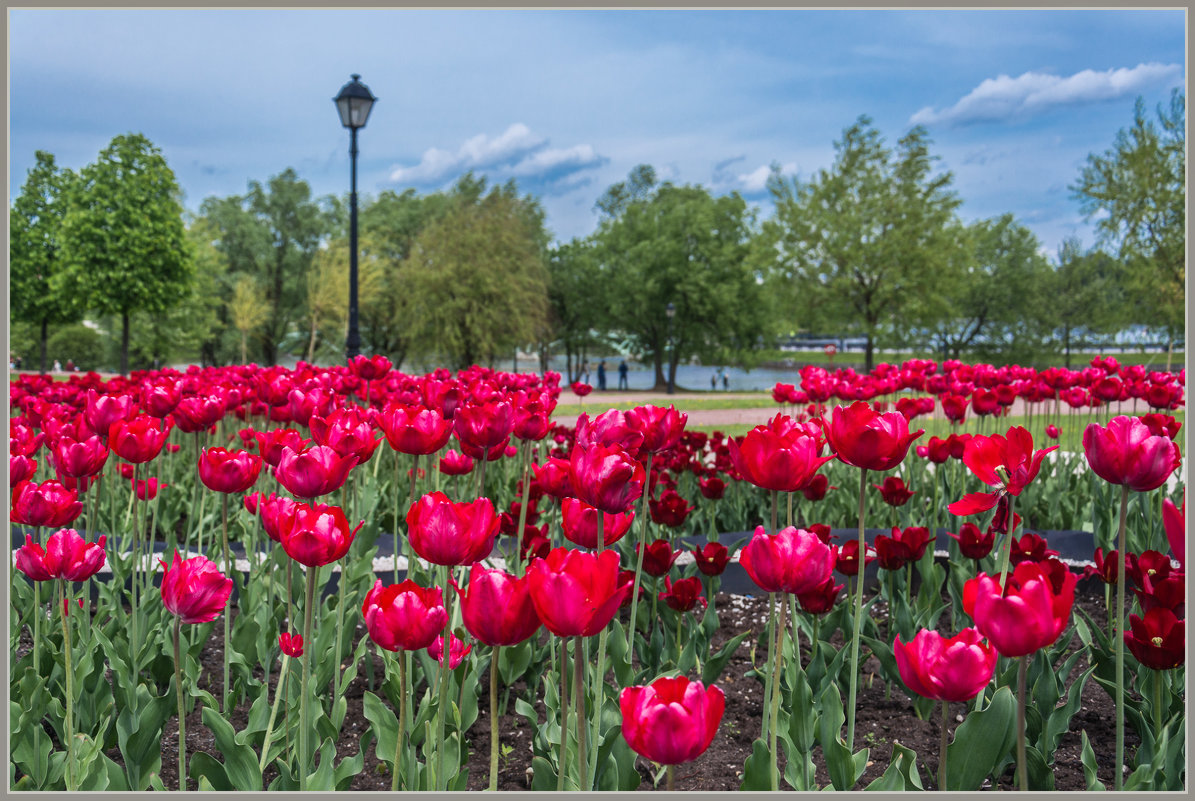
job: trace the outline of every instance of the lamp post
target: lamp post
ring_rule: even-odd
[[[360,74],[351,74],[352,80],[344,85],[335,99],[342,125],[350,130],[351,182],[350,207],[350,262],[348,328],[346,347],[346,358],[350,360],[360,353],[360,339],[358,325],[358,306],[357,183],[357,131],[365,125],[376,99],[367,86],[359,82]]]
[[[668,328],[668,350],[669,354],[668,371],[667,394],[672,395],[675,391],[675,369],[673,365],[675,358],[674,350],[675,346],[673,339],[673,322],[676,312],[675,305],[670,301],[666,307],[666,313]]]

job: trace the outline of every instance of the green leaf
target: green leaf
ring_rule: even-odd
[[[715,654],[708,659],[702,667],[701,674],[702,683],[708,686],[716,682],[721,675],[726,665],[736,652],[743,641],[749,635],[751,631],[744,631],[731,639]]]
[[[771,763],[770,754],[767,744],[761,738],[756,738],[752,745],[752,752],[744,764],[743,778],[739,788],[740,791],[769,791],[771,787]]]
[[[398,743],[398,724],[397,715],[376,696],[371,692],[365,691],[363,695],[363,713],[371,725],[370,729],[376,742],[376,754],[378,759],[390,765],[395,770],[394,761]]]
[[[916,752],[894,742],[889,766],[884,774],[866,786],[865,790],[886,791],[920,791],[924,790],[916,762],[917,758]]]
[[[980,789],[984,780],[1003,760],[1015,742],[1016,702],[1009,688],[1003,687],[995,692],[987,707],[977,712],[971,712],[956,730],[954,740],[948,747],[946,786],[951,791],[971,791]]]
[[[150,775],[159,772],[161,767],[161,732],[165,722],[177,708],[173,691],[161,696],[152,696],[145,685],[138,685],[136,692],[136,706],[125,706],[117,719],[116,727],[120,752],[124,761],[129,787],[136,792],[147,789]]]
[[[208,789],[220,791],[231,791],[235,789],[227,776],[224,765],[205,752],[201,751],[189,756],[188,775],[192,780],[196,781],[199,788],[205,790],[205,783]]]
[[[1097,763],[1095,755],[1090,743],[1086,730],[1081,730],[1081,758],[1087,791],[1103,791],[1107,789],[1103,783],[1098,779]]]
[[[1095,668],[1088,668],[1071,686],[1068,690],[1067,700],[1062,706],[1054,709],[1050,714],[1046,722],[1042,745],[1047,758],[1051,760],[1061,738],[1070,728],[1070,724],[1074,714],[1079,709],[1082,699],[1082,692],[1087,680]]]
[[[837,685],[831,682],[819,698],[820,717],[818,722],[819,740],[834,789],[841,791],[851,790],[865,769],[869,749],[864,749],[854,755],[839,735],[845,718],[842,707],[841,697]]]
[[[1026,749],[1026,766],[1030,790],[1041,791],[1054,791],[1054,775],[1045,758],[1037,748],[1027,744]]]
[[[334,775],[335,745],[330,738],[323,741],[318,751],[319,763],[317,769],[307,775],[307,791],[330,791],[335,789]]]
[[[524,674],[531,663],[535,648],[535,644],[531,638],[513,646],[507,646],[500,648],[498,661],[499,675],[503,686],[511,686]],[[614,654],[615,646],[614,641],[620,639],[615,629],[609,643],[610,653]],[[625,655],[625,635],[621,638],[623,642],[622,651]]]
[[[259,791],[263,785],[257,754],[247,745],[238,742],[233,726],[213,709],[205,707],[201,714],[203,723],[213,734],[218,748],[225,758],[224,771],[234,789]]]

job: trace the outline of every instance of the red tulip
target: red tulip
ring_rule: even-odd
[[[735,468],[745,481],[765,489],[790,492],[799,490],[809,482],[824,463],[831,460],[833,456],[819,457],[822,446],[820,438],[797,426],[786,416],[778,415],[766,425],[755,427],[744,436],[741,444],[732,439],[729,444],[730,454]]]
[[[142,501],[152,500],[157,497],[159,490],[171,485],[161,482],[161,484],[155,476],[145,480],[137,480],[133,488],[137,498]]]
[[[1094,566],[1090,565],[1084,567],[1084,577],[1097,576],[1106,584],[1114,585],[1118,582],[1119,568],[1119,555],[1117,550],[1113,550],[1105,555],[1101,546],[1094,552]]]
[[[768,592],[802,593],[814,589],[829,577],[834,565],[834,555],[830,548],[811,532],[790,527],[785,528],[773,535],[767,534],[763,526],[758,526],[752,539],[741,551],[739,561],[757,586]]]
[[[459,442],[461,452],[475,460],[495,461],[506,456],[513,456],[517,449],[512,452],[508,452],[513,446],[509,446],[509,438],[489,448],[477,446],[464,441]]]
[[[857,402],[848,407],[838,406],[833,410],[831,423],[826,426],[827,437],[838,458],[846,464],[868,470],[883,471],[893,469],[902,462],[906,455],[910,444],[924,433],[922,429],[910,434],[907,420],[897,412],[878,414],[866,402]]]
[[[178,382],[168,381],[164,383],[152,384],[147,383],[142,386],[140,394],[140,406],[149,414],[154,417],[163,418],[170,414],[181,400],[181,395]]]
[[[454,503],[444,493],[436,491],[425,495],[412,505],[406,517],[409,539],[412,547],[419,556],[435,564],[444,565],[470,565],[490,555],[499,529],[499,521],[491,501],[484,497],[471,502]]]
[[[658,524],[671,528],[677,528],[681,526],[694,507],[673,490],[667,489],[661,495],[659,499],[649,498],[648,502],[651,519]]]
[[[293,635],[284,632],[279,635],[278,642],[280,648],[285,655],[294,658],[300,658],[303,654],[303,637],[300,635]]]
[[[441,472],[446,475],[465,475],[472,471],[474,465],[474,461],[471,457],[454,450],[448,450],[444,456],[439,459],[439,468]]]
[[[607,513],[615,514],[628,511],[642,494],[645,480],[644,467],[620,447],[595,444],[587,448],[575,445],[570,456],[570,482],[576,496],[587,503]]]
[[[930,537],[928,528],[914,526],[905,528],[893,527],[891,537],[877,536],[875,545],[880,567],[889,570],[899,569],[907,563],[918,561],[924,554],[929,543],[937,538]]]
[[[596,548],[598,515],[603,514],[603,543],[607,547],[622,538],[630,528],[635,516],[633,511],[617,514],[608,514],[600,512],[594,507],[576,498],[567,498],[562,501],[562,526],[564,535],[569,541],[587,548]]]
[[[1046,539],[1032,533],[1025,533],[1020,539],[1012,538],[1010,542],[1010,564],[1014,566],[1025,561],[1041,562],[1050,557],[1058,556],[1060,552],[1047,548]]]
[[[1144,492],[1159,488],[1181,464],[1181,456],[1178,445],[1165,436],[1154,435],[1146,424],[1138,418],[1119,416],[1110,420],[1106,428],[1093,423],[1084,430],[1083,444],[1087,460],[1095,473],[1109,483],[1128,486],[1133,491]]]
[[[724,495],[726,486],[724,481],[720,478],[716,476],[711,476],[710,478],[699,478],[699,489],[703,497],[712,500],[716,500],[721,499]]]
[[[45,441],[45,434],[41,432],[36,432],[32,426],[27,424],[26,418],[10,418],[10,455],[33,456]]]
[[[1147,550],[1139,555],[1131,553],[1126,553],[1126,572],[1130,579],[1138,586],[1143,587],[1147,576],[1153,582],[1164,580],[1171,574],[1172,570],[1170,560],[1168,556],[1157,551]]]
[[[984,483],[997,488],[995,493],[970,493],[947,506],[954,515],[964,516],[986,511],[996,506],[1004,495],[1018,496],[1024,488],[1036,478],[1044,457],[1059,446],[1034,451],[1032,436],[1024,427],[1009,428],[1006,436],[974,436],[966,442],[963,460],[972,473]]]
[[[673,583],[669,576],[664,577],[665,590],[658,594],[658,598],[674,610],[682,613],[693,610],[700,602],[704,608],[708,603],[704,597],[701,581],[696,576],[679,579]]]
[[[84,581],[97,573],[105,562],[105,535],[100,535],[96,543],[87,543],[76,530],[63,528],[50,535],[45,548],[32,542],[31,535],[26,535],[25,544],[17,550],[14,566],[35,581],[62,579],[75,582]]]
[[[911,642],[904,643],[898,634],[894,646],[895,659],[902,680],[910,690],[922,697],[949,702],[970,700],[986,687],[994,672],[998,655],[997,651],[991,644],[984,642],[979,632],[973,628],[965,628],[953,637],[947,638],[934,631],[924,629],[918,632]]]
[[[541,624],[530,595],[530,584],[527,576],[516,577],[499,570],[489,570],[476,561],[472,566],[466,591],[455,587],[461,602],[462,617],[466,628],[473,637],[487,646],[506,646],[518,644],[530,637],[538,630]]]
[[[449,634],[450,640],[448,666],[450,670],[455,669],[460,663],[472,650],[472,644],[467,645],[450,632]],[[429,656],[436,660],[438,664],[443,665],[443,635],[436,637],[427,649]]]
[[[215,564],[203,556],[197,556],[181,561],[177,549],[169,567],[164,561],[158,560],[164,569],[161,585],[161,595],[163,603],[169,612],[181,618],[181,622],[190,624],[211,622],[225,609],[233,588],[233,581],[221,573]]]
[[[905,505],[915,492],[908,489],[902,478],[895,476],[887,476],[881,485],[873,484],[872,486],[880,492],[885,503],[894,507],[899,507]]]
[[[687,414],[678,412],[671,404],[667,409],[650,405],[645,405],[626,412],[626,421],[634,429],[641,433],[643,438],[641,452],[658,453],[672,449],[678,444],[688,418]]]
[[[797,594],[796,597],[803,611],[810,614],[819,615],[825,614],[832,610],[839,594],[845,585],[836,585],[831,574],[821,583],[812,589]]]
[[[825,475],[820,473],[814,475],[802,489],[802,493],[807,500],[816,502],[823,500],[828,490],[837,488],[828,485],[828,480]]]
[[[334,393],[318,387],[305,392],[295,389],[290,389],[286,397],[286,406],[289,417],[294,421],[307,426],[311,417],[317,415],[321,416],[330,414],[334,407],[336,400]]]
[[[534,475],[536,484],[540,486],[544,494],[561,499],[575,495],[571,478],[571,464],[568,459],[550,458],[542,464],[533,465]]]
[[[88,389],[84,411],[84,419],[93,432],[101,436],[106,436],[110,430],[112,424],[120,420],[129,420],[137,413],[137,403],[135,398],[122,395],[100,395],[93,389]]]
[[[229,451],[223,448],[209,448],[202,451],[198,464],[199,477],[205,486],[214,491],[226,493],[243,493],[256,482],[262,466],[262,457],[243,451]]]
[[[329,446],[315,446],[300,452],[288,447],[283,449],[275,470],[275,476],[281,485],[297,497],[311,499],[334,491],[343,485],[349,472],[357,463],[356,456],[342,456]]]
[[[1130,615],[1131,631],[1124,633],[1125,644],[1140,663],[1156,670],[1166,670],[1176,668],[1183,664],[1186,650],[1185,639],[1185,621],[1178,619],[1172,611],[1164,608],[1155,608],[1145,612],[1144,616]]]
[[[574,394],[580,397],[584,397],[592,392],[593,386],[577,381],[572,383],[570,387]]]
[[[121,419],[113,422],[108,432],[108,443],[110,448],[126,461],[137,464],[148,462],[159,455],[169,435],[172,425],[169,421],[163,421],[145,414],[129,420]]]
[[[975,559],[982,559],[990,553],[994,545],[994,531],[990,530],[985,533],[981,533],[978,527],[972,523],[963,523],[958,534],[947,532],[949,536],[955,539],[959,544],[960,551],[964,557]]]
[[[1170,548],[1171,554],[1178,560],[1185,571],[1185,494],[1181,510],[1169,499],[1163,499],[1163,518],[1164,526]]]
[[[10,455],[10,489],[15,487],[23,482],[31,479],[35,476],[39,462],[24,455]]]
[[[846,542],[834,552],[834,569],[846,576],[857,576],[859,571],[858,540],[851,540]],[[865,566],[875,560],[875,549],[870,545],[865,545]]]
[[[257,446],[258,452],[264,462],[272,467],[277,467],[284,449],[289,448],[300,453],[312,440],[304,438],[297,429],[278,428],[267,432],[253,432],[252,436]]]
[[[591,636],[602,630],[614,616],[623,600],[631,592],[633,581],[620,581],[618,554],[613,550],[605,550],[599,555],[572,549],[555,548],[544,558],[532,560],[527,569],[532,600],[536,611],[546,628],[558,636]]]
[[[964,606],[972,606],[967,612],[974,620],[978,631],[989,640],[1001,655],[1012,657],[1027,655],[1053,643],[1067,626],[1073,605],[1076,579],[1058,560],[1051,559],[1044,563],[1025,562],[1017,566],[1008,577],[1008,587],[1002,594],[1000,582],[983,573],[966,583],[974,589],[964,593]],[[972,604],[966,603],[968,594],[974,599]]]
[[[1183,615],[1185,606],[1185,575],[1175,572],[1165,578],[1155,580],[1147,574],[1143,575],[1141,579],[1142,588],[1132,587],[1143,611],[1147,612],[1155,608],[1164,608],[1173,612],[1177,615]]]
[[[466,404],[458,408],[453,418],[453,430],[463,446],[490,449],[501,443],[505,448],[505,442],[512,434],[514,422],[514,411],[510,402],[502,400],[473,404]]]
[[[383,587],[379,578],[364,599],[362,613],[367,630],[376,644],[390,651],[415,651],[428,647],[442,631],[447,621],[447,614],[443,604],[441,587],[424,588],[407,579],[399,584]]]
[[[715,542],[705,544],[703,548],[693,550],[697,567],[702,574],[709,576],[717,576],[723,573],[729,561],[729,551],[725,546]]]
[[[940,397],[940,401],[944,416],[952,423],[958,424],[963,422],[965,418],[967,407],[967,401],[963,396],[947,394]]]
[[[662,677],[648,685],[627,687],[621,691],[619,699],[624,739],[632,750],[647,759],[660,764],[673,765],[694,761],[707,750],[716,733],[724,712],[725,700],[721,690],[712,684],[707,690],[702,683],[680,676],[674,678]]]
[[[223,401],[218,395],[184,397],[171,412],[170,419],[181,430],[186,433],[194,433],[207,430],[223,417],[225,410]]]
[[[1165,436],[1171,440],[1175,440],[1183,424],[1172,416],[1158,413],[1149,413],[1140,416],[1140,418],[1150,430],[1151,433],[1157,436]]]
[[[392,369],[392,362],[386,357],[380,354],[370,357],[360,354],[349,360],[348,366],[353,375],[366,381],[371,381],[383,378]]]
[[[54,444],[52,450],[54,466],[62,474],[75,478],[88,477],[100,472],[108,457],[109,451],[100,437],[95,436],[79,441],[63,435]]]
[[[1061,433],[1057,426],[1053,424],[1049,424],[1046,428],[1046,433],[1049,438],[1053,440],[1058,440]]]
[[[280,496],[272,493],[267,498],[261,493],[254,493],[250,496],[246,496],[246,508],[249,508],[251,497],[255,497],[255,502],[249,511],[260,517],[263,527],[270,539],[276,542],[281,542],[283,533],[289,531],[292,526],[296,509],[300,504],[284,496]]]
[[[330,447],[341,456],[356,456],[358,465],[364,464],[370,460],[381,438],[375,436],[375,431],[368,413],[356,406],[335,410],[325,417],[313,414],[308,421],[312,435],[317,444]]]
[[[82,511],[82,503],[78,501],[76,492],[67,489],[60,482],[51,480],[39,484],[29,481],[23,483],[14,488],[10,513],[11,522],[31,526],[59,528],[78,518]]]
[[[667,540],[658,539],[647,545],[643,559],[643,572],[657,578],[661,577],[667,574],[679,556],[681,551],[673,551]],[[637,544],[635,550],[637,555],[641,546]]]
[[[319,567],[337,561],[347,553],[356,534],[364,522],[351,530],[342,508],[319,504],[313,505],[297,504],[289,521],[289,527],[280,531],[280,543],[289,557],[308,567]]]

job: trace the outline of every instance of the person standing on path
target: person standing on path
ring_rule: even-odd
[[[624,358],[618,366],[619,380],[618,388],[621,390],[629,389],[628,374],[628,367]]]
[[[607,390],[606,383],[606,373],[605,360],[600,360],[597,368],[598,390],[603,391]]]

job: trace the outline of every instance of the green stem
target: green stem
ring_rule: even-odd
[[[178,791],[184,791],[186,787],[185,778],[186,774],[185,711],[182,664],[180,647],[181,629],[181,617],[175,615],[173,639],[174,653],[176,690],[178,713]],[[267,729],[266,742],[268,748],[269,734]],[[273,725],[273,715],[269,724]]]
[[[942,699],[941,704],[942,711],[938,775],[938,791],[946,791],[948,733],[949,717],[949,702]]]
[[[62,623],[64,643],[65,691],[65,719],[66,783],[68,791],[78,790],[73,762],[74,738],[73,721],[73,679],[72,656],[70,638],[66,608],[66,592],[64,579],[57,579],[59,607]]]
[[[1126,564],[1126,531],[1127,509],[1130,491],[1128,485],[1122,485],[1118,535],[1118,571],[1116,613],[1117,619],[1115,645],[1116,693],[1116,752],[1114,780],[1114,789],[1118,791],[1122,789],[1123,773],[1120,766],[1124,765],[1124,737],[1125,721],[1124,698],[1124,653],[1125,649],[1124,632],[1125,585],[1127,579]]]
[[[594,687],[594,709],[592,717],[592,741],[595,745],[601,742],[600,737],[600,725],[603,702],[603,692],[605,685],[605,660],[609,627],[608,625],[599,633],[596,672],[596,679]],[[596,543],[596,553],[600,556],[604,547],[604,512],[598,509],[597,518]],[[593,769],[590,774],[596,784],[598,768],[595,749]],[[585,787],[584,790],[593,791],[593,787]]]
[[[500,646],[495,645],[492,650],[490,669],[490,752],[490,791],[497,791],[499,750],[498,743],[499,732],[498,709],[498,663],[500,651]]]
[[[858,543],[858,571],[856,585],[855,610],[853,618],[853,627],[851,651],[851,676],[849,694],[846,744],[853,754],[856,710],[857,689],[859,670],[859,650],[861,630],[862,602],[866,560],[864,520],[866,496],[865,494],[867,469],[860,469]]]
[[[557,780],[557,792],[563,791],[569,730],[568,723],[567,660],[567,638],[562,637],[560,653],[560,729],[561,733],[560,752],[557,768],[558,773]]]
[[[1005,535],[1003,545],[1001,551],[1001,559],[999,572],[1001,587],[1004,588],[1007,583],[1007,573],[1009,568],[1011,548],[1011,544],[1015,531],[1015,520],[1013,506],[1013,496],[1008,495],[1008,530]]]
[[[131,583],[130,629],[131,657],[135,665],[140,648],[139,625],[139,586],[141,578],[140,564],[140,535],[137,516],[136,494],[135,490],[138,470],[138,465],[134,462],[133,467],[132,490],[130,496],[133,514],[133,535]]]
[[[760,738],[766,742],[770,741],[770,720],[769,711],[771,707],[772,688],[774,676],[770,668],[774,661],[774,645],[776,622],[775,593],[769,593],[769,615],[766,632],[768,651],[765,665],[769,666],[769,670],[765,684],[763,704],[762,708],[764,713],[761,717],[761,733]]]
[[[307,790],[307,777],[311,767],[310,734],[311,734],[309,689],[311,666],[313,611],[315,600],[315,591],[318,568],[307,565],[306,571],[307,577],[306,585],[304,635],[303,673],[301,685],[300,712],[301,721],[300,734],[300,753],[297,768],[300,774],[300,790]]]
[[[1028,656],[1019,656],[1018,675],[1017,733],[1017,771],[1019,790],[1028,791],[1025,720],[1026,712],[1026,691]]]
[[[40,594],[40,590],[41,582],[36,581],[33,583],[34,595],[33,636],[33,666],[35,671],[40,675],[40,641],[41,643],[40,631],[41,627],[40,622],[44,614],[44,609],[41,605]]]
[[[395,450],[395,473],[394,496],[394,522],[393,541],[394,545],[393,554],[393,580],[396,585],[398,582],[398,563],[400,543],[399,539],[400,515],[400,505],[399,482],[401,475],[401,457],[399,452]]]
[[[781,688],[780,684],[782,664],[783,648],[788,610],[788,598],[786,593],[781,593],[781,611],[777,622],[775,659],[772,670],[773,676],[773,685],[772,702],[770,714],[770,740],[769,744],[772,766],[771,774],[772,790],[778,790],[779,779],[777,745],[777,735]]]
[[[398,791],[399,785],[400,767],[403,761],[403,745],[406,735],[406,705],[407,677],[405,652],[400,652],[398,661],[400,678],[399,699],[398,733],[392,780],[391,791]]]
[[[444,776],[444,738],[446,711],[446,706],[449,702],[448,685],[452,615],[451,608],[451,594],[448,590],[449,586],[449,566],[442,566],[442,583],[445,606],[447,614],[444,632],[442,636],[442,650],[439,685],[439,702],[437,708],[436,789],[441,791],[447,789],[447,783]]]
[[[522,483],[522,491],[520,503],[520,513],[515,538],[514,558],[515,562],[515,575],[521,577],[523,572],[520,548],[527,517],[527,508],[529,495],[531,442],[524,442],[522,446],[522,471],[521,475]]]
[[[632,593],[630,624],[628,628],[627,655],[630,660],[633,655],[634,637],[636,630],[638,598],[638,590],[642,577],[642,569],[646,547],[648,524],[648,505],[650,481],[650,476],[653,454],[649,452],[646,466],[647,470],[644,490],[640,500],[639,519],[639,545],[636,561],[635,578]]]
[[[1160,739],[1165,723],[1164,682],[1163,670],[1154,670],[1154,687],[1155,693],[1154,710],[1155,740]]]
[[[223,629],[224,638],[223,651],[223,689],[222,704],[223,712],[227,716],[229,712],[230,682],[230,651],[229,647],[230,635],[230,609],[224,614]],[[221,493],[222,501],[222,540],[225,575],[232,577],[232,569],[228,539],[228,493]]]
[[[669,793],[675,791],[675,765],[670,764],[666,768],[666,789]]]
[[[578,747],[578,763],[580,771],[580,780],[578,786],[584,790],[588,790],[588,751],[586,727],[584,723],[585,701],[583,685],[583,680],[585,667],[584,646],[584,640],[580,635],[575,638],[574,655],[574,684],[573,688],[574,704],[574,714]]]
[[[259,763],[259,772],[264,772],[267,762],[273,730],[281,700],[284,694],[286,676],[290,658],[284,653],[282,657],[282,665],[280,670],[273,704],[263,742],[262,751]]]

